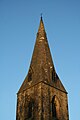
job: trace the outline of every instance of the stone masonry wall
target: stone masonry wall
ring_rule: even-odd
[[[41,115],[42,117],[41,113],[42,115],[41,104],[41,83],[39,83],[39,84],[32,87],[26,90],[21,93],[20,92],[17,96],[17,115],[16,120],[29,120],[28,117],[28,106],[29,108],[28,104],[31,102],[35,103],[34,104],[33,113],[33,118],[32,116],[31,120],[41,120]]]
[[[33,86],[28,89],[27,89],[21,93],[18,94],[17,99],[17,115],[16,120],[54,120],[56,120],[52,118],[52,100],[54,96],[56,96],[56,100],[55,98],[56,104],[57,116],[57,120],[69,120],[68,115],[68,107],[67,94],[53,87],[42,82],[43,83],[36,84],[38,85]],[[33,104],[32,118],[29,119],[28,116],[29,113],[28,112],[29,107],[30,103],[34,103]]]

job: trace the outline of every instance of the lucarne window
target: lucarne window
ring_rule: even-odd
[[[28,81],[29,83],[32,79],[32,73],[29,73],[28,76]]]
[[[30,68],[28,75],[28,81],[29,83],[32,79],[32,69]]]
[[[54,68],[52,68],[52,81],[55,81],[56,77],[56,73]]]

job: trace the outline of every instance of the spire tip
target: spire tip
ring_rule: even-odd
[[[42,19],[42,12],[41,14],[41,21]]]

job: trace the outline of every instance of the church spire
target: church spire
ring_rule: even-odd
[[[36,38],[36,42],[35,44],[33,53],[29,69],[28,73],[25,79],[18,92],[17,97],[17,111],[16,120],[69,120],[68,112],[68,108],[67,93],[58,76],[55,70],[54,65],[52,61],[52,59],[49,47],[45,30],[43,21],[41,16],[40,23],[38,31]]]
[[[51,55],[50,50],[48,43],[46,34],[44,25],[43,20],[41,15],[41,17],[40,22],[37,35],[36,40],[36,41],[32,57],[31,64],[30,66],[34,69],[32,70],[37,72],[35,72],[36,75],[35,76],[36,78],[32,81],[35,82],[43,81],[50,82],[51,80],[51,78],[52,74],[51,76],[50,72],[54,71],[55,74],[54,64],[53,66],[53,64]]]
[[[48,43],[46,34],[44,25],[43,20],[41,15],[41,17],[40,22],[37,35],[36,39],[36,43],[35,44],[33,53],[30,66],[28,74],[25,79],[19,91],[20,92],[40,82],[44,82],[48,84],[56,86],[56,82],[58,86],[59,82],[61,85],[60,81],[57,83],[56,81],[58,78],[57,74],[56,73],[52,59],[52,57],[50,51],[49,45]],[[64,87],[63,90],[64,92]],[[57,76],[57,78],[55,77]]]

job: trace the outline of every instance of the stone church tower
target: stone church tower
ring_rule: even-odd
[[[68,106],[67,93],[56,72],[55,69],[52,59],[49,47],[45,30],[43,22],[42,17],[41,18],[40,23],[36,39],[36,41],[33,53],[32,58],[27,76],[26,77],[17,94],[17,111],[16,120],[69,120],[68,110]]]

